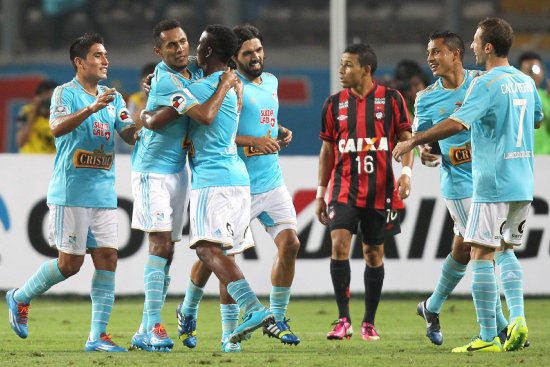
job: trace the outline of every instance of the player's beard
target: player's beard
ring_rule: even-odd
[[[257,70],[253,70],[250,68],[250,64],[244,64],[237,61],[238,67],[241,70],[248,76],[252,79],[254,79],[260,76],[263,72],[263,63],[262,61],[258,61],[260,68]]]

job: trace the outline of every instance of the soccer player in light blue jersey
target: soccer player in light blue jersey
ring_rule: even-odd
[[[438,161],[438,157],[430,153],[431,147],[427,144],[421,151],[421,161],[428,166],[434,167],[440,165],[440,178],[442,194],[449,212],[455,224],[454,229],[455,235],[452,250],[445,260],[440,278],[434,291],[428,299],[418,304],[417,313],[426,320],[428,338],[436,345],[442,345],[443,339],[439,319],[439,315],[442,305],[463,277],[470,259],[470,245],[464,242],[464,235],[472,198],[471,143],[471,134],[469,130],[464,130],[457,134],[439,141],[442,154],[441,162]],[[464,100],[467,90],[474,78],[485,73],[477,70],[467,70],[463,68],[464,43],[457,34],[447,31],[437,31],[430,34],[427,52],[427,62],[434,75],[438,80],[417,95],[413,128],[415,132],[424,131],[444,120],[457,110]],[[502,312],[500,297],[497,297],[497,330],[502,331],[507,325],[507,321]]]
[[[258,29],[250,25],[241,25],[233,29],[239,40],[239,45],[233,58],[236,63],[239,76],[243,83],[243,105],[240,116],[236,140],[239,155],[245,163],[250,180],[251,202],[251,220],[258,218],[268,233],[272,236],[278,249],[271,275],[272,285],[270,296],[270,309],[275,315],[275,323],[264,329],[264,333],[279,339],[284,343],[297,345],[301,340],[290,330],[285,315],[289,300],[294,273],[295,261],[299,247],[299,241],[296,234],[296,216],[291,196],[285,186],[278,160],[278,152],[281,146],[287,146],[291,139],[291,132],[278,124],[277,118],[279,105],[277,96],[278,80],[274,75],[263,72],[264,53],[261,34]],[[185,298],[178,310],[181,314],[180,319],[196,318],[198,305],[202,296],[202,290],[211,272],[199,260],[194,264]],[[228,337],[238,325],[240,309],[222,284],[220,288],[220,307],[222,326],[221,350],[225,352],[241,351],[240,343],[230,343]],[[241,243],[242,247],[236,245],[226,253],[233,259],[235,254],[241,253],[253,244]],[[186,337],[197,339],[193,329]]]
[[[28,335],[27,319],[31,300],[47,291],[50,287],[77,273],[83,264],[86,251],[91,254],[95,269],[91,287],[92,313],[90,334],[85,346],[85,351],[123,352],[127,350],[115,344],[106,330],[114,302],[115,272],[117,261],[117,196],[114,189],[115,179],[114,154],[114,135],[115,129],[126,143],[134,144],[135,125],[130,116],[121,95],[113,89],[98,85],[99,81],[107,78],[108,62],[103,40],[97,33],[86,33],[70,46],[70,58],[77,76],[70,82],[56,88],[52,97],[50,117],[50,127],[55,138],[57,152],[52,178],[48,189],[47,202],[50,209],[49,224],[49,243],[58,249],[58,258],[45,262],[20,289],[11,289],[6,295],[12,329],[23,339]]]
[[[149,236],[149,254],[144,271],[145,300],[141,325],[132,339],[132,346],[149,351],[170,351],[174,343],[168,336],[161,318],[161,311],[170,282],[169,270],[174,251],[174,243],[181,240],[184,223],[184,214],[187,210],[189,194],[189,181],[185,143],[188,123],[183,116],[167,124],[151,124],[145,119],[144,126],[139,132],[139,138],[132,155],[132,184],[134,200],[132,227],[147,232]],[[202,78],[203,74],[196,61],[188,61],[189,44],[186,35],[179,22],[172,20],[163,20],[153,28],[153,38],[155,42],[154,52],[163,59],[156,67],[152,81],[146,110],[154,110],[172,103],[170,99],[174,98],[175,103],[182,103],[186,97],[180,92],[194,80]],[[203,105],[195,104],[189,106],[187,113],[200,121],[213,119],[227,92],[237,80],[235,73],[225,74],[214,96]]]
[[[225,255],[224,251],[241,245],[241,242],[251,243],[251,235],[248,227],[250,219],[250,182],[244,162],[239,158],[235,141],[238,127],[238,115],[237,96],[234,90],[230,90],[227,94],[215,118],[210,122],[200,122],[191,116],[187,142],[189,151],[192,174],[192,187],[190,205],[191,238],[190,246],[195,249],[199,258],[206,267],[215,274],[231,296],[245,313],[245,319],[227,338],[232,343],[238,343],[249,334],[263,325],[273,323],[274,319],[273,313],[261,305],[236,264]],[[222,71],[226,69],[237,46],[237,36],[228,28],[221,25],[209,25],[201,36],[197,50],[199,64],[203,70],[205,78],[193,83],[183,90],[181,96],[173,96],[170,111],[175,109],[180,113],[186,113],[190,107],[199,102],[204,103],[216,90]],[[181,311],[181,304],[178,308],[179,325],[186,328],[180,331],[180,335],[187,336],[189,327],[195,323],[181,318],[187,313]],[[167,116],[165,107],[154,113],[148,112],[143,115],[155,122],[162,120]]]
[[[512,44],[513,34],[511,26],[504,20],[497,18],[488,18],[479,23],[471,45],[478,65],[486,66],[488,73],[475,79],[469,87],[462,107],[441,123],[396,146],[393,153],[396,159],[417,145],[446,138],[466,129],[471,129],[473,192],[472,203],[466,227],[464,241],[472,246],[471,257],[473,277],[472,291],[478,322],[481,328],[480,336],[465,346],[453,349],[453,352],[473,352],[477,351],[494,352],[519,350],[524,347],[528,332],[524,313],[522,271],[519,263],[513,252],[513,246],[521,244],[534,187],[533,162],[534,127],[539,127],[543,117],[541,101],[532,79],[509,65],[507,56]],[[495,313],[498,293],[493,260],[501,267],[501,280],[510,313],[507,337],[503,347],[498,337],[497,324]]]

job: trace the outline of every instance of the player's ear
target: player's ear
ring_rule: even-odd
[[[154,47],[154,51],[156,55],[161,56],[160,51],[162,50],[158,49],[160,48]]]
[[[77,67],[77,70],[79,66],[82,67],[82,59],[79,57],[75,57],[74,60],[74,62]]]

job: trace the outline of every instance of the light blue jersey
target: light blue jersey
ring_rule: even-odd
[[[92,114],[75,129],[69,133],[54,139],[57,151],[52,178],[48,189],[47,202],[51,204],[66,206],[110,208],[117,208],[117,196],[114,188],[115,182],[114,149],[114,131],[121,132],[135,125],[128,111],[121,95],[117,92],[115,96],[115,100],[106,107]],[[50,124],[58,118],[78,111],[92,104],[97,97],[86,92],[75,78],[70,82],[56,88],[52,96],[50,111]],[[98,86],[97,95],[103,94],[108,88],[104,86]]]
[[[261,75],[262,84],[254,84],[241,74],[237,73],[243,82],[244,86],[243,95],[243,103],[237,135],[243,136],[266,137],[277,140],[278,132],[278,110],[279,106],[277,93],[278,81],[274,75],[267,73]],[[251,194],[258,194],[270,191],[284,184],[278,160],[278,153],[272,154],[266,154],[256,151],[251,147],[239,147],[238,152],[245,164],[250,178],[250,186]]]
[[[442,163],[440,169],[440,179],[442,196],[447,199],[462,199],[472,197],[472,161],[470,144],[471,134],[469,130],[465,130],[457,134],[439,141],[442,155]],[[457,89],[447,89],[443,86],[441,78],[425,89],[417,94],[415,105],[415,116],[413,127],[415,132],[425,131],[447,118],[460,107],[455,103],[462,103],[468,88],[474,78],[485,73],[477,70],[465,70],[465,77],[463,82]]]
[[[140,139],[136,142],[132,156],[132,170],[139,172],[170,174],[180,172],[185,168],[187,151],[184,146],[184,141],[187,131],[188,120],[182,117],[157,130],[150,130],[144,127],[139,132]],[[151,89],[148,100],[146,110],[151,111],[161,107],[171,105],[171,98],[176,95],[181,95],[181,91],[194,80],[202,78],[202,70],[194,60],[187,67],[192,76],[188,80],[180,73],[167,66],[164,62],[160,62],[155,68],[154,77],[151,82]]]
[[[542,119],[542,104],[533,80],[515,68],[509,67],[496,67],[486,74],[473,80],[467,92],[463,106],[450,117],[463,124],[472,131],[472,144],[473,160],[472,169],[474,189],[473,202],[496,202],[529,201],[533,199],[534,182],[533,171],[534,124]]]
[[[226,95],[216,116],[210,125],[204,125],[190,119],[187,143],[191,159],[192,179],[192,189],[216,186],[249,186],[250,182],[244,162],[239,158],[235,141],[239,119],[236,93],[232,88]],[[183,114],[197,102],[203,104],[216,92],[222,71],[212,74],[204,79],[199,80],[191,84],[178,95],[172,98],[172,104],[179,113]]]

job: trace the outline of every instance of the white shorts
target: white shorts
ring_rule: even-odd
[[[250,247],[254,243],[249,229],[250,217],[250,191],[249,186],[229,186],[225,187],[209,187],[191,190],[190,211],[190,247],[195,249],[197,241],[206,241],[220,244],[223,249],[230,249],[236,246],[246,246]]]
[[[296,213],[292,199],[285,185],[283,185],[267,192],[251,196],[251,221],[257,218],[261,222],[265,229],[274,240],[282,230],[289,229],[296,230]],[[242,246],[235,246],[226,253],[232,255],[241,253],[251,246],[246,247]]]
[[[465,198],[463,199],[445,199],[445,203],[450,215],[454,222],[453,230],[455,235],[459,236],[464,237],[465,232],[468,219],[468,214],[470,210],[471,204],[471,198]]]
[[[517,245],[521,244],[527,216],[530,208],[531,202],[527,201],[520,201],[516,202],[486,203],[473,203],[470,210],[468,223],[466,229],[464,241],[491,247],[499,247],[501,244],[501,239],[508,244]]]
[[[189,201],[189,190],[190,186],[188,169],[186,166],[181,172],[172,174],[145,173],[132,171],[131,175],[132,183],[132,190],[134,201],[131,227],[146,232],[172,232],[172,241],[176,242],[182,240],[182,232],[184,224],[184,219]]]
[[[87,248],[111,248],[118,249],[117,239],[118,231],[118,217],[116,209],[98,208],[74,207],[64,206],[52,204],[48,204],[49,210],[49,235],[48,239],[51,247],[57,247],[58,250],[64,253],[76,255],[85,255]]]

